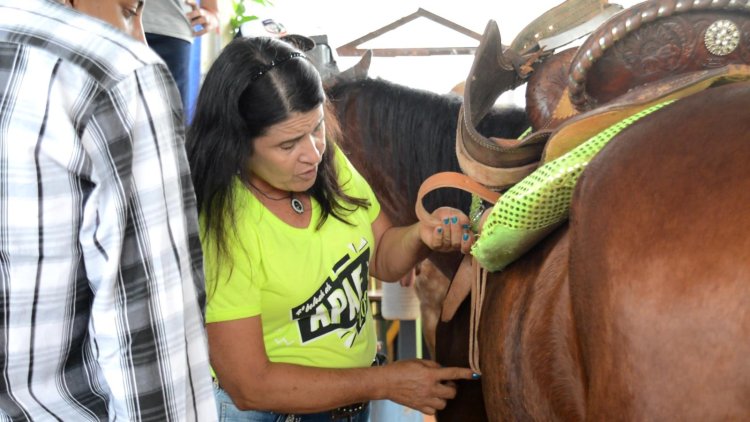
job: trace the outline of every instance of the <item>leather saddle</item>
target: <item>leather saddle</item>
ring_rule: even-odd
[[[496,22],[489,20],[465,85],[464,102],[458,118],[456,150],[462,170],[465,174],[491,189],[501,191],[511,186],[536,169],[552,134],[573,117],[593,111],[613,102],[626,93],[641,91],[640,102],[650,95],[655,98],[706,78],[704,72],[734,64],[747,64],[750,60],[747,32],[748,1],[727,0],[686,2],[675,0],[651,0],[621,11],[605,1],[587,2],[569,0],[543,15],[522,31],[509,47],[502,45]],[[526,83],[526,109],[531,125],[531,133],[520,140],[486,137],[477,132],[476,127],[502,93]],[[549,46],[543,47],[546,38],[561,35],[542,31],[551,28],[561,31],[592,17],[610,14],[617,12],[593,32],[580,47],[559,51]],[[566,22],[554,23],[555,16],[567,18]]]
[[[715,85],[750,79],[750,0],[684,2],[676,0],[650,0],[615,14],[588,36],[580,47],[556,52],[531,47],[525,42],[512,49],[502,46],[497,25],[489,21],[466,83],[463,106],[459,116],[456,145],[459,162],[465,175],[492,190],[501,191],[515,184],[542,164],[556,158],[618,119],[663,101],[680,98]],[[476,132],[476,125],[503,92],[519,86],[526,82],[526,110],[532,126],[530,134],[520,140],[488,138]],[[442,319],[448,321],[469,292],[474,272],[459,269],[458,277],[454,278],[444,305]]]

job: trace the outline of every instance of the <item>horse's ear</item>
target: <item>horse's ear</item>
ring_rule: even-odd
[[[360,60],[357,64],[353,66],[354,74],[354,79],[357,80],[364,79],[368,77],[369,68],[371,63],[372,55],[372,50],[367,50],[362,56]]]
[[[351,67],[337,74],[330,76],[324,80],[324,87],[327,89],[341,83],[352,82],[367,79],[372,56],[372,50],[367,50],[362,56],[358,63]]]

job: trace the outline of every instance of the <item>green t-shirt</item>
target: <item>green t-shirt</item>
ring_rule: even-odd
[[[380,206],[368,184],[337,148],[331,148],[335,154],[340,183],[347,194],[370,200],[370,209],[359,208],[345,218],[354,225],[347,225],[330,215],[320,230],[315,230],[320,212],[319,204],[313,199],[311,224],[303,229],[290,226],[264,207],[237,179],[234,186],[237,204],[242,204],[237,211],[237,234],[228,236],[230,257],[234,263],[232,268],[223,261],[222,267],[217,269],[216,254],[204,240],[204,256],[208,296],[206,315],[207,323],[232,320],[261,315],[266,352],[271,361],[330,368],[369,367],[376,352],[376,337],[367,294],[369,261],[374,249],[374,239],[371,224],[379,214]]]

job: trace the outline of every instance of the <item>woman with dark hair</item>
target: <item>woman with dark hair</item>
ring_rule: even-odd
[[[395,228],[381,210],[373,191],[334,142],[339,132],[328,104],[318,72],[300,51],[280,40],[268,38],[237,38],[226,47],[206,75],[188,134],[188,152],[200,215],[208,295],[206,322],[220,419],[264,421],[291,420],[368,420],[368,401],[385,398],[431,415],[456,394],[452,379],[472,379],[472,372],[464,368],[441,368],[431,360],[406,360],[383,366],[373,366],[377,341],[367,296],[368,276],[388,281],[398,280],[431,250],[469,252],[474,237],[468,234],[468,216],[450,207],[433,211],[433,221]]]

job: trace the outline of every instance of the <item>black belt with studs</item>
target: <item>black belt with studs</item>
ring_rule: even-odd
[[[355,416],[359,414],[366,409],[370,402],[362,402],[340,407],[332,410],[331,415],[332,420],[345,419],[350,419]],[[386,356],[378,353],[374,359],[371,366],[381,366],[385,364],[387,359]]]
[[[330,411],[332,420],[341,420],[339,419],[351,420],[350,418],[356,416],[366,409],[369,405],[369,402],[363,402],[337,408]]]

